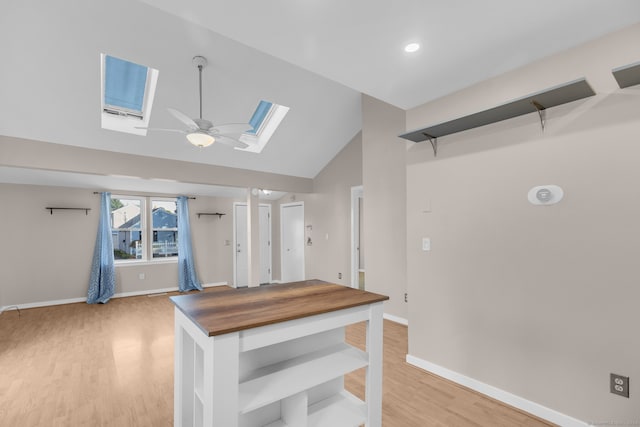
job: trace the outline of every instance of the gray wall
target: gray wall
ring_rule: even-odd
[[[640,205],[640,144],[640,87],[618,90],[610,69],[640,60],[640,24],[629,29],[474,86],[460,92],[407,112],[407,129],[414,129],[477,111],[584,75],[599,95],[592,98],[548,110],[546,131],[542,132],[536,113],[442,138],[436,160],[428,143],[412,145],[407,156],[407,242],[409,303],[409,354],[585,421],[623,423],[640,421],[640,367],[638,257]],[[554,206],[533,206],[526,200],[529,188],[551,183],[563,187],[566,198]],[[608,393],[610,372],[631,376],[631,399],[625,399]],[[432,252],[421,252],[419,240],[424,236],[432,239]]]
[[[4,225],[0,256],[2,267],[0,271],[0,306],[34,303],[86,297],[91,263],[97,230],[99,207],[99,197],[89,190],[69,188],[10,184],[0,184],[2,207],[0,211],[0,222]],[[196,267],[201,283],[233,282],[233,217],[232,207],[234,201],[242,201],[227,198],[199,197],[189,202]],[[116,293],[141,292],[158,289],[177,287],[177,262],[116,266]],[[63,206],[88,207],[92,209],[87,216],[83,211],[54,211],[53,215],[43,208],[49,206]],[[214,216],[204,216],[197,218],[196,212],[221,212],[227,214],[221,218]],[[139,273],[144,273],[145,279],[139,279]],[[229,240],[231,244],[225,247],[225,240]]]
[[[293,193],[285,195],[279,202],[275,209],[279,210],[280,204],[303,200],[305,212],[305,226],[312,225],[310,235],[312,239],[312,246],[305,246],[305,274],[307,279],[319,279],[350,286],[351,276],[351,187],[362,185],[362,136],[358,133],[314,179],[314,193]],[[279,274],[279,245],[277,252]],[[279,236],[279,218],[278,218],[277,232]],[[342,272],[342,278],[337,277]]]
[[[406,216],[405,212],[406,200],[406,143],[396,136],[405,131],[405,111],[363,94],[362,102],[363,126],[362,134],[363,145],[364,234],[364,244],[366,259],[365,288],[370,291],[388,295],[391,299],[385,303],[385,313],[407,319],[407,305],[404,301],[404,295],[407,291],[406,274]]]

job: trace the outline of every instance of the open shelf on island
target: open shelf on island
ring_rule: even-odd
[[[367,404],[347,391],[342,392],[319,402],[309,407],[308,427],[338,426],[351,427],[357,427],[366,422]]]
[[[256,370],[255,377],[240,384],[239,390],[240,412],[246,413],[310,388],[317,384],[325,382],[366,366],[368,362],[368,354],[345,343],[326,348]]]

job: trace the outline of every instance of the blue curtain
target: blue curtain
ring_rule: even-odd
[[[201,290],[203,289],[197,277],[195,269],[193,257],[191,236],[188,205],[188,198],[180,195],[177,199],[177,215],[179,235],[178,240],[178,263],[179,291],[183,292],[191,290]]]
[[[87,303],[91,304],[108,302],[113,295],[115,290],[115,277],[113,243],[111,232],[110,207],[111,203],[110,193],[104,192],[101,195],[101,202],[99,224],[93,258],[87,299]]]

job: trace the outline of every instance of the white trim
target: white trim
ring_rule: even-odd
[[[440,366],[411,355],[407,354],[406,359],[407,363],[449,380],[483,394],[511,406],[543,419],[564,427],[587,427],[589,424],[536,403],[495,387]]]
[[[303,227],[306,227],[306,215],[304,207],[304,201],[297,201],[295,202],[280,204],[280,219],[279,217],[280,224],[280,265],[280,270],[281,280],[283,275],[284,269],[283,263],[284,255],[283,232],[283,209],[286,207],[298,206],[302,206],[303,210]],[[303,260],[302,267],[303,277],[303,281],[306,277],[306,270],[305,266],[306,262],[306,242],[303,237],[303,248],[302,252]],[[305,228],[303,231],[304,236],[304,232]]]
[[[178,256],[170,257],[149,260],[115,260],[113,265],[117,268],[123,267],[140,266],[151,265],[174,264],[178,264]]]
[[[237,213],[235,209],[239,206],[248,206],[247,202],[234,202],[233,205],[233,279],[234,287],[238,287],[237,282],[237,243],[237,232],[236,225],[237,227],[236,217]],[[268,209],[269,253],[270,253],[268,269],[269,269],[269,283],[272,283],[273,273],[273,253],[272,246],[273,248],[272,223],[272,205],[268,203],[258,203],[258,216],[260,207],[267,207]],[[248,285],[242,285],[239,287],[245,287]],[[246,220],[249,220],[248,215]],[[261,264],[262,260],[260,260]]]
[[[269,256],[268,271],[269,271],[267,283],[271,283],[273,275],[273,266],[272,237],[272,205],[268,203],[259,203],[258,210],[258,219],[260,219],[260,207],[268,207],[268,220],[267,218],[268,226],[267,224],[268,232],[268,250]],[[261,265],[264,260],[260,259]],[[260,247],[262,247],[262,242],[260,242]],[[260,235],[260,228],[259,233]]]
[[[359,240],[360,228],[359,220],[360,214],[359,199],[363,197],[363,185],[351,187],[351,247],[351,288],[359,288],[359,253],[356,248]]]
[[[9,305],[9,306],[0,307],[0,312],[14,308],[25,309],[68,304],[86,302],[86,297],[82,297],[80,298],[73,298],[57,300],[43,301],[30,303]],[[112,298],[120,298],[145,295],[149,295],[167,292],[174,292],[178,291],[178,287],[172,287],[170,288],[154,289],[141,291],[123,292],[114,294]],[[202,284],[203,288],[229,285],[226,281],[224,282],[217,282],[205,284]]]
[[[234,202],[233,205],[233,221],[232,225],[233,229],[232,248],[233,257],[232,255],[233,267],[233,287],[238,287],[237,284],[238,283],[237,278],[237,258],[236,260],[237,254],[237,223],[236,218],[237,214],[236,210],[237,206],[242,205],[246,206],[248,203]]]
[[[402,325],[408,326],[408,319],[403,318],[386,313],[383,313],[383,318]]]

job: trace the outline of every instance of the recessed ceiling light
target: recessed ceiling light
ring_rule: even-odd
[[[416,43],[409,43],[404,47],[405,52],[412,53],[418,51],[420,48],[420,44]]]

